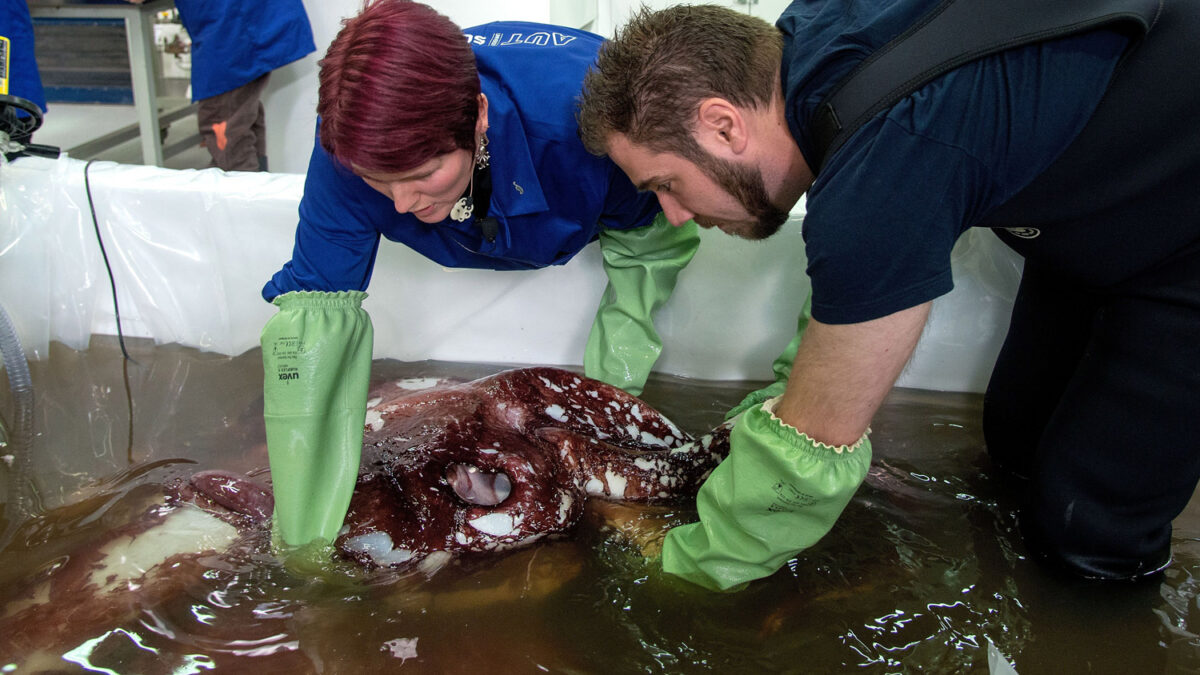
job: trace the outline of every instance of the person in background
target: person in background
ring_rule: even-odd
[[[264,411],[276,503],[275,532],[288,546],[331,540],[342,524],[357,475],[372,354],[372,325],[362,305],[381,238],[402,243],[443,266],[525,271],[564,263],[598,239],[608,280],[584,353],[585,373],[638,394],[662,346],[650,317],[672,292],[678,275],[699,247],[695,223],[673,227],[663,220],[654,194],[640,193],[613,162],[587,153],[579,139],[574,109],[582,80],[603,41],[599,36],[571,28],[520,22],[499,22],[463,30],[428,5],[402,0],[375,0],[345,22],[320,64],[317,138],[307,172],[292,258],[263,286],[263,297],[280,308],[263,329]]]
[[[261,97],[272,71],[306,56],[316,50],[310,24],[301,0],[268,0],[264,2],[245,2],[241,0],[175,0],[181,20],[192,41],[192,99],[198,102],[197,120],[204,143],[212,158],[212,165],[227,171],[266,171],[268,167],[266,144],[265,117]]]
[[[985,396],[983,423],[988,452],[996,464],[1026,481],[1020,528],[1032,554],[1049,565],[1092,580],[1136,580],[1155,574],[1170,564],[1171,523],[1193,496],[1200,469],[1200,155],[1200,86],[1199,47],[1200,5],[1183,0],[1113,3],[1116,9],[974,58],[958,60],[907,96],[883,106],[826,155],[822,141],[827,98],[863,61],[946,5],[934,0],[804,0],[791,3],[775,25],[720,6],[687,6],[640,13],[607,44],[585,82],[579,119],[586,147],[612,158],[636,183],[652,186],[671,221],[688,219],[751,239],[769,237],[798,198],[808,193],[803,232],[812,287],[811,318],[770,398],[754,393],[738,409],[729,457],[710,475],[698,494],[699,522],[672,529],[662,544],[663,569],[712,589],[737,589],[772,572],[827,533],[863,479],[870,462],[869,423],[917,345],[933,299],[952,289],[950,253],[956,239],[970,227],[988,227],[1026,259],[1009,329]]]
[[[0,8],[0,45],[4,57],[0,62],[0,95],[15,96],[34,103],[45,113],[47,107],[43,87],[35,58],[34,39],[32,21],[27,4],[23,2],[5,2]]]
[[[258,2],[239,0],[175,0],[180,19],[191,40],[191,98],[198,103],[197,117],[200,134],[212,159],[211,166],[228,171],[268,171],[264,107],[260,101],[272,71],[300,59],[316,50],[310,23],[301,0],[266,0]],[[145,0],[127,0],[140,5]]]

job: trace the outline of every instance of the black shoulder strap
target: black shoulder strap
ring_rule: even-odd
[[[826,96],[811,120],[816,153],[809,161],[815,174],[830,155],[866,121],[939,76],[972,60],[1018,46],[1080,32],[1108,24],[1137,38],[1149,31],[1160,11],[1162,0],[946,0],[903,33],[867,58]]]

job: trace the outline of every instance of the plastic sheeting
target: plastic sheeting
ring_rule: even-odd
[[[257,345],[261,326],[276,310],[259,296],[263,283],[289,258],[304,176],[165,169],[94,161],[87,170],[98,227],[94,226],[84,185],[84,162],[63,157],[57,160],[26,158],[0,166],[0,296],[31,359],[46,358],[51,340],[84,350],[92,333],[115,334],[113,295],[101,251],[101,241],[113,273],[123,333],[235,356]],[[567,265],[525,273],[445,269],[398,244],[383,242],[365,305],[375,324],[375,358],[526,364],[578,365],[605,281],[597,245],[591,245]],[[674,375],[715,380],[769,379],[771,362],[791,337],[797,313],[809,291],[798,212],[779,234],[764,242],[749,242],[706,230],[694,261],[681,275],[677,290],[656,321],[666,346],[656,369]],[[952,391],[982,391],[1004,334],[1020,270],[1019,259],[988,232],[972,232],[962,238],[954,254],[956,290],[937,300],[917,352],[898,385]]]

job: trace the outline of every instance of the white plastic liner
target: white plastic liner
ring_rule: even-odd
[[[165,169],[94,161],[88,171],[100,234],[115,278],[123,333],[235,356],[258,345],[261,326],[276,310],[259,295],[263,284],[290,256],[303,175]],[[383,241],[366,304],[375,326],[375,358],[528,364],[578,365],[605,280],[597,245],[591,245],[567,265],[527,273],[445,269],[396,243]],[[31,359],[46,358],[51,340],[84,350],[92,333],[116,334],[112,294],[84,189],[84,161],[25,158],[0,166],[0,302],[8,312]],[[802,211],[776,236],[761,242],[742,241],[715,231],[705,231],[699,253],[681,276],[676,293],[656,320],[665,345],[657,371],[702,379],[769,379],[771,362],[791,337],[798,311],[809,291],[800,227]],[[954,391],[982,391],[1005,332],[1020,269],[1019,259],[988,232],[972,232],[961,239],[954,255],[956,290],[935,302],[929,325],[899,386]]]

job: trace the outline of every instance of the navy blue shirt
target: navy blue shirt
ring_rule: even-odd
[[[601,228],[626,229],[648,225],[660,209],[654,194],[639,192],[613,162],[587,153],[578,137],[575,110],[583,78],[603,41],[600,36],[569,28],[521,22],[500,22],[464,30],[475,53],[483,93],[488,97],[492,192],[488,217],[497,219],[499,230],[493,242],[484,237],[474,219],[426,224],[409,214],[396,213],[392,200],[372,189],[315,144],[307,175],[293,257],[262,289],[267,301],[291,290],[365,290],[369,283],[380,238],[401,242],[443,266],[512,270],[532,269],[565,263],[597,237]]]
[[[1104,93],[1128,40],[1115,33],[1102,30],[1010,50],[963,65],[926,85],[868,122],[830,157],[808,192],[803,232],[813,293],[813,318],[837,325],[871,320],[929,301],[953,289],[950,253],[958,237],[1043,172],[1082,130]],[[797,0],[776,22],[786,38],[782,74],[789,127],[803,154],[812,156],[805,124],[827,92],[864,58],[902,32],[939,0]]]

